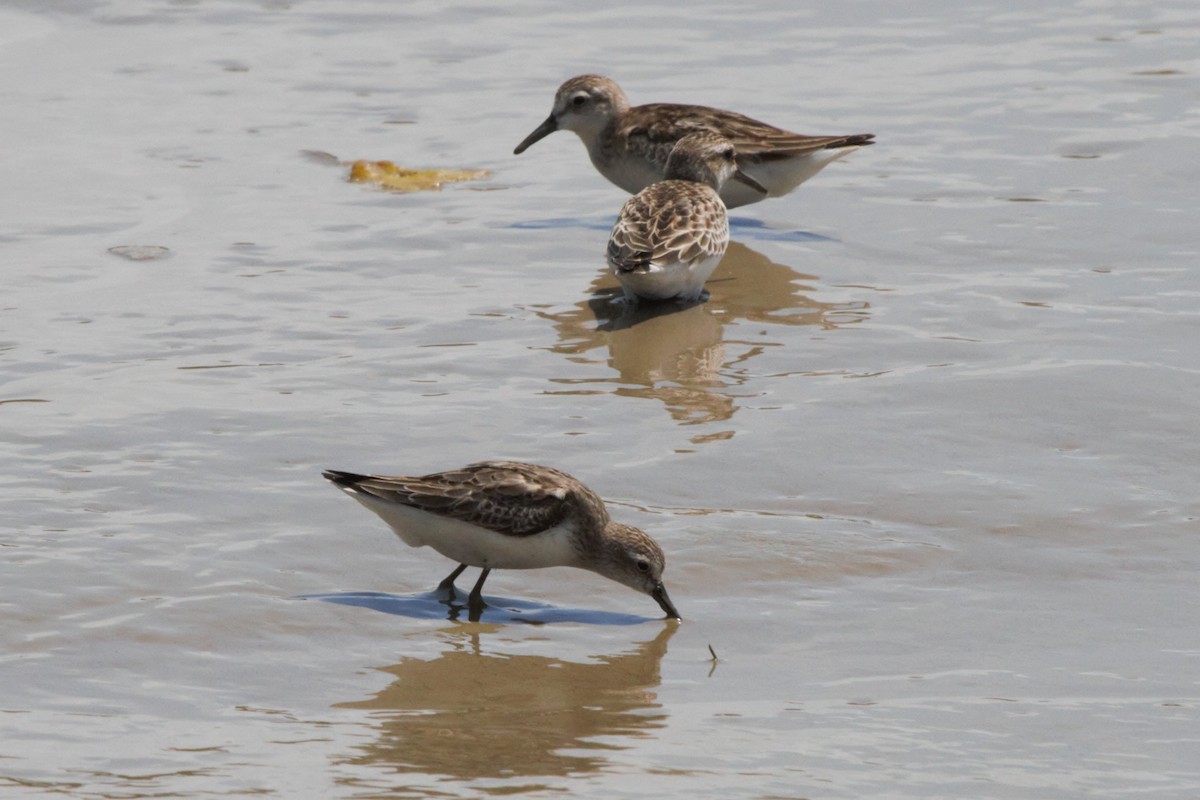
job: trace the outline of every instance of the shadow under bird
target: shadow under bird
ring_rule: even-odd
[[[668,156],[678,139],[697,130],[715,133],[730,141],[736,148],[741,169],[767,189],[765,194],[744,185],[729,183],[719,192],[728,209],[787,194],[833,161],[863,146],[873,144],[874,133],[835,136],[811,136],[790,132],[735,112],[696,105],[658,103],[632,106],[619,86],[606,76],[582,75],[567,80],[556,91],[552,113],[513,150],[517,155],[549,134],[559,130],[573,130],[583,142],[594,166],[608,181],[633,194],[664,178]]]
[[[379,476],[327,470],[322,475],[383,519],[404,542],[413,547],[428,546],[459,564],[437,587],[455,597],[454,581],[469,565],[483,569],[467,600],[471,620],[477,620],[485,606],[481,589],[491,569],[531,569],[558,566],[586,569],[653,597],[669,618],[680,619],[662,581],[666,557],[657,543],[641,529],[611,520],[602,499],[576,479],[554,468],[512,461],[484,461],[460,469],[417,476]]]
[[[739,170],[734,145],[717,134],[697,131],[678,140],[667,159],[664,179],[642,190],[625,203],[612,230],[607,247],[607,262],[631,303],[639,299],[693,302],[702,297],[704,284],[722,258],[730,241],[726,208],[718,193],[727,180],[735,179],[765,194],[765,188]]]

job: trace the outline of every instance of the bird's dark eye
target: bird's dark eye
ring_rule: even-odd
[[[725,157],[731,160],[735,159],[736,155],[736,149],[730,148],[723,153]]]
[[[581,107],[587,103],[588,97],[585,93],[579,93],[574,96],[571,101],[572,106],[576,108]]]
[[[649,572],[650,568],[649,562],[643,559],[638,559],[636,563],[636,567],[640,572],[645,573]]]

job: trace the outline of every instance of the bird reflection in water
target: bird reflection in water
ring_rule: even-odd
[[[378,668],[394,680],[370,699],[340,703],[334,707],[367,711],[374,737],[361,745],[345,766],[374,768],[405,774],[404,784],[411,789],[416,775],[431,775],[431,782],[521,780],[594,773],[607,766],[606,752],[619,748],[613,738],[641,738],[664,726],[667,718],[654,693],[661,681],[660,665],[677,626],[666,626],[651,640],[635,643],[628,652],[569,661],[562,658],[507,652],[486,653],[489,635],[506,630],[501,626],[482,625],[467,629],[456,627],[442,631],[443,652],[434,659],[405,658],[393,666]],[[379,779],[367,773],[363,782],[379,790]]]
[[[673,303],[645,303],[632,306],[620,300],[622,293],[615,279],[605,271],[592,282],[592,297],[563,312],[537,312],[554,324],[560,341],[552,349],[579,363],[595,362],[585,354],[604,346],[608,351],[607,364],[617,372],[617,377],[563,378],[555,382],[573,387],[559,391],[563,394],[595,394],[597,384],[618,384],[612,394],[658,399],[675,420],[684,424],[700,424],[729,419],[737,411],[737,386],[742,383],[745,363],[776,343],[758,335],[753,342],[726,338],[726,326],[750,321],[780,325],[812,325],[828,329],[859,322],[869,314],[868,302],[826,303],[811,298],[818,277],[797,272],[734,240],[706,286],[710,296],[707,302],[684,305]]]

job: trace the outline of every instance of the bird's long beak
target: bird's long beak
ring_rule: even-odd
[[[669,598],[664,585],[660,581],[654,589],[651,595],[665,612],[668,618],[673,619],[681,619],[681,617]]]
[[[550,134],[558,130],[558,126],[557,121],[553,113],[533,131],[514,149],[513,153],[518,155],[525,151],[528,147]]]
[[[768,194],[768,190],[754,178],[745,173],[740,168],[733,174],[732,178],[756,190],[764,195]]]

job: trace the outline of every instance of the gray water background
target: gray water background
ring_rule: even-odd
[[[0,789],[5,797],[376,797],[487,796],[847,798],[1193,798],[1200,795],[1198,519],[1200,11],[1193,2],[765,3],[755,5],[579,4],[78,1],[0,5],[0,612]],[[704,306],[623,325],[609,302],[603,243],[624,195],[594,173],[574,136],[558,133],[516,158],[511,148],[545,117],[558,82],[586,70],[612,75],[637,103],[664,100],[725,106],[809,134],[877,133],[879,143],[833,165],[792,196],[736,210],[732,244]],[[658,621],[651,600],[571,569],[494,574],[487,588],[508,611],[469,625],[421,597],[450,567],[435,553],[405,549],[377,520],[322,481],[320,468],[419,473],[492,457],[522,458],[568,469],[609,499],[615,517],[648,529],[668,552],[667,584],[686,621],[678,628]],[[345,182],[345,169],[317,154],[493,171],[490,180],[404,195]],[[134,261],[122,247],[167,247],[163,257]]]

